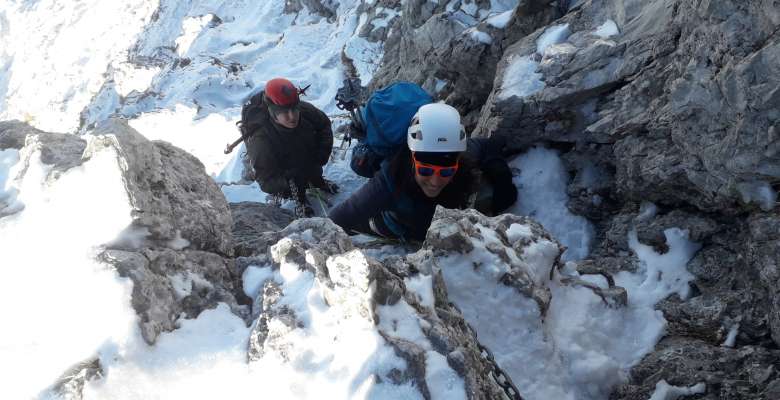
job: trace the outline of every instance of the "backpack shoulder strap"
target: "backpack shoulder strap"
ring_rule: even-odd
[[[267,109],[264,105],[264,92],[262,91],[252,96],[243,106],[241,113],[241,119],[236,124],[240,131],[243,139],[245,139],[253,135],[259,126],[267,123],[268,115]]]

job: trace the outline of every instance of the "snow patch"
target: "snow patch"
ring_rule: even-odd
[[[176,233],[176,237],[168,242],[167,244],[169,248],[176,250],[182,250],[189,246],[190,242],[181,236],[181,232],[177,230]]]
[[[112,240],[132,222],[131,209],[115,151],[107,147],[82,164],[66,171],[54,181],[47,179],[51,167],[40,162],[40,152],[36,151],[24,158],[30,165],[12,182],[24,210],[0,219],[0,242],[2,246],[3,278],[0,282],[0,302],[3,306],[4,325],[18,328],[3,330],[2,342],[7,345],[0,346],[0,370],[16,378],[5,381],[0,390],[0,398],[36,398],[76,362],[86,360],[123,342],[135,330],[136,316],[130,305],[132,286],[129,280],[121,279],[113,268],[95,260],[101,245]]]
[[[492,17],[487,18],[486,22],[490,25],[496,28],[500,29],[504,29],[508,24],[511,20],[514,10],[510,10],[499,14],[491,16]]]
[[[4,150],[0,150],[0,217],[5,211],[9,213],[16,197],[17,190],[11,187],[9,179],[12,170],[19,160],[19,151],[11,148]]]
[[[732,348],[735,346],[737,336],[739,331],[740,325],[739,323],[734,323],[729,330],[727,337],[722,345],[723,347],[727,347]]]
[[[557,25],[547,28],[543,34],[537,39],[537,54],[544,55],[546,50],[551,46],[557,44],[564,42],[570,34],[567,23],[562,25]]]
[[[638,241],[635,229],[629,233],[629,246],[641,261],[646,274],[645,278],[640,282],[634,281],[619,285],[629,288],[635,288],[639,290],[629,291],[629,301],[632,303],[649,305],[654,304],[672,294],[676,294],[683,300],[687,299],[690,294],[689,282],[695,278],[684,266],[702,246],[688,240],[688,232],[677,228],[665,229],[664,234],[670,250],[664,254],[659,254],[653,251],[652,246],[644,245]],[[619,276],[625,273],[621,272]]]
[[[260,189],[258,182],[253,182],[248,185],[233,184],[231,185],[222,185],[221,189],[226,199],[229,203],[252,202],[256,202],[263,203],[267,202],[268,195]]]
[[[209,114],[206,118],[196,119],[197,110],[181,104],[176,106],[174,110],[162,110],[155,112],[142,114],[135,119],[128,120],[129,125],[149,140],[164,140],[190,153],[196,157],[204,164],[207,174],[215,177],[220,173],[230,160],[226,158],[222,151],[227,144],[235,140],[239,135],[233,120],[219,114]]]
[[[703,383],[699,383],[693,386],[687,387],[681,387],[670,385],[663,379],[656,384],[655,390],[649,400],[675,400],[682,396],[687,396],[695,394],[702,394],[706,392],[706,385]]]
[[[615,22],[610,19],[608,19],[594,31],[594,34],[600,37],[605,38],[620,34],[618,28]]]
[[[487,33],[480,31],[475,28],[472,29],[468,31],[471,38],[472,39],[477,42],[480,43],[484,44],[489,45],[492,43],[492,37]]]
[[[245,294],[253,299],[256,299],[261,290],[265,282],[272,279],[276,276],[272,268],[268,266],[263,267],[257,266],[249,266],[242,275],[243,289]]]
[[[512,224],[506,232],[508,240],[512,243],[522,239],[528,239],[532,238],[532,231],[528,225],[523,225],[514,223],[516,224]]]
[[[647,201],[643,201],[640,206],[639,213],[636,218],[637,221],[647,221],[653,218],[657,215],[658,211],[658,207],[654,203]]]
[[[509,65],[504,72],[501,85],[501,90],[498,97],[503,100],[507,99],[513,96],[521,97],[526,97],[538,92],[543,89],[546,85],[541,81],[542,73],[536,73],[539,63],[532,60],[530,56],[521,56],[523,57],[512,56],[509,61]]]
[[[754,181],[750,182],[744,182],[737,185],[738,190],[744,203],[756,203],[765,211],[769,211],[773,209],[777,203],[777,192],[775,192],[770,184],[762,181]]]
[[[437,93],[441,92],[446,86],[448,83],[447,81],[436,78],[435,79],[434,77],[435,81],[434,91]]]
[[[213,15],[208,14],[198,17],[192,17],[185,19],[182,23],[182,33],[180,37],[175,40],[177,53],[182,57],[186,56],[190,47],[197,37],[213,18]]]
[[[513,178],[515,184],[518,188],[518,201],[508,211],[514,214],[530,216],[540,223],[549,231],[564,245],[569,248],[562,257],[563,261],[584,259],[588,254],[594,233],[594,229],[587,219],[570,213],[567,208],[568,196],[566,189],[569,181],[569,177],[556,151],[538,147],[534,147],[526,153],[510,161],[510,167],[520,171],[520,175]]]
[[[381,17],[377,17],[373,19],[369,22],[372,26],[372,31],[381,28],[385,28],[390,24],[388,23],[400,14],[396,10],[381,7],[376,10],[375,15],[379,16],[382,15]]]

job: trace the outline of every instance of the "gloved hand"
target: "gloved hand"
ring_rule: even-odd
[[[314,179],[310,182],[313,187],[320,189],[328,193],[332,194],[336,194],[339,190],[339,186],[335,183],[320,176],[320,177]]]
[[[327,192],[331,194],[335,194],[339,192],[339,187],[336,183],[323,178],[323,180],[325,183],[325,187],[321,188],[322,189]]]
[[[353,122],[351,122],[348,127],[350,136],[359,140],[363,140],[366,136],[366,132],[358,126]]]

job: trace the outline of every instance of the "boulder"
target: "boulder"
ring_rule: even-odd
[[[84,154],[85,159],[106,147],[112,147],[118,155],[133,212],[134,221],[127,235],[135,233],[143,237],[143,243],[157,246],[213,252],[226,256],[233,255],[231,227],[232,223],[231,214],[224,196],[216,183],[207,175],[201,162],[190,154],[163,141],[149,141],[127,125],[124,120],[112,119],[98,126],[92,134],[98,137],[91,141]],[[133,248],[135,244],[127,240],[115,244],[116,248]]]

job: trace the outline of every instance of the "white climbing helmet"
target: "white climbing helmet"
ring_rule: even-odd
[[[461,152],[466,150],[467,142],[465,130],[460,121],[460,115],[454,107],[441,103],[434,103],[421,106],[413,118],[407,132],[407,143],[410,150],[416,152]]]

